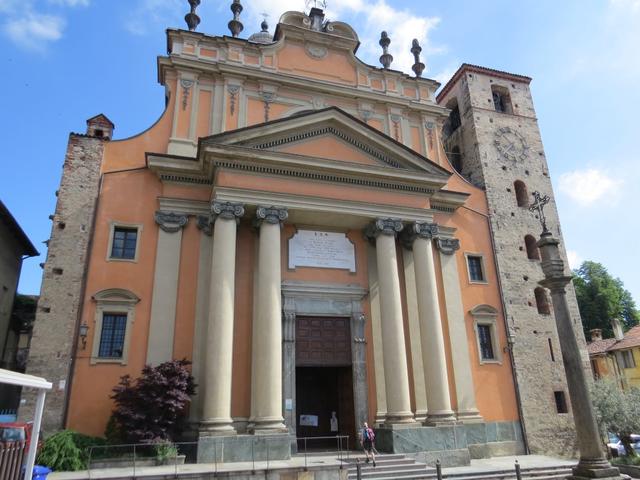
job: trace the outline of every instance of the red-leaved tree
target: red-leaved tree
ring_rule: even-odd
[[[133,381],[129,374],[121,377],[119,384],[113,388],[113,393],[110,398],[114,399],[115,405],[108,427],[107,436],[112,438],[115,436],[128,443],[154,443],[166,441],[174,441],[182,431],[186,417],[186,410],[196,386],[188,367],[191,362],[184,360],[176,360],[163,363],[155,367],[145,366],[140,377]]]

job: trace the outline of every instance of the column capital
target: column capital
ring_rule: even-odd
[[[436,246],[440,253],[447,255],[451,255],[455,253],[455,251],[459,250],[460,246],[460,240],[453,238],[443,238],[439,237],[436,242]]]
[[[378,218],[367,226],[364,231],[365,237],[371,241],[375,240],[380,234],[384,235],[395,236],[403,230],[404,226],[401,220],[396,218]]]
[[[154,217],[156,222],[162,230],[168,233],[174,233],[179,231],[187,224],[188,220],[188,216],[185,214],[178,214],[180,213],[162,211],[158,210],[160,211],[156,211]]]
[[[439,226],[435,223],[420,222],[416,221],[403,231],[402,241],[406,248],[411,249],[414,241],[419,238],[430,240],[436,238],[439,233]]]
[[[243,216],[245,212],[244,205],[237,203],[227,202],[223,202],[215,200],[211,204],[211,223],[215,222],[216,218],[232,219],[239,223],[239,218]]]
[[[272,224],[282,224],[288,217],[288,209],[284,207],[270,206],[258,206],[256,212],[256,217],[255,222],[256,226],[260,226],[262,222],[266,222]]]
[[[202,231],[205,235],[210,236],[212,236],[213,231],[211,223],[210,216],[203,215],[199,215],[197,218],[197,228]]]

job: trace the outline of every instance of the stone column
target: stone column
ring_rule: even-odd
[[[449,332],[450,343],[455,383],[457,403],[457,419],[464,423],[477,423],[483,420],[477,407],[470,361],[470,356],[465,318],[460,287],[460,283],[455,252],[460,248],[459,240],[440,236],[436,241],[436,245],[439,252],[443,281]]]
[[[206,343],[204,369],[203,375],[206,379],[204,383],[203,414],[200,429],[202,433],[227,434],[236,432],[232,425],[231,410],[232,372],[235,288],[236,232],[239,219],[244,213],[243,205],[214,201],[211,210],[211,218],[214,223],[208,320],[206,330]]]
[[[367,228],[365,235],[371,239],[375,239],[380,301],[383,353],[387,402],[387,413],[385,424],[414,423],[413,414],[411,410],[408,374],[399,277],[396,248],[396,234],[402,230],[403,226],[402,221],[395,219],[378,219]]]
[[[568,386],[580,455],[579,463],[573,470],[573,476],[568,478],[578,480],[592,478],[621,479],[619,471],[608,462],[603,452],[587,381],[579,347],[575,336],[565,290],[572,277],[565,275],[563,262],[558,247],[559,241],[545,228],[538,243],[540,249],[545,279],[538,283],[550,290],[554,309],[554,314],[558,331]]]
[[[187,215],[170,212],[158,211],[155,214],[155,221],[159,226],[154,279],[147,350],[146,363],[155,366],[161,363],[172,360],[174,339],[181,246],[182,230],[189,220]]]
[[[259,228],[258,280],[252,340],[252,377],[250,429],[255,433],[287,432],[282,414],[282,344],[281,271],[281,224],[288,216],[287,210],[283,208],[258,206],[256,213],[256,222]]]
[[[439,304],[431,239],[439,232],[436,224],[415,222],[405,237],[405,243],[413,248],[421,341],[426,388],[428,410],[426,424],[433,425],[454,423],[455,419],[451,406],[444,340]]]

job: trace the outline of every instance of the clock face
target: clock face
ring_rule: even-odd
[[[528,146],[523,136],[509,127],[505,127],[498,130],[495,135],[495,139],[494,143],[498,151],[506,158],[512,160],[524,160],[527,156]]]

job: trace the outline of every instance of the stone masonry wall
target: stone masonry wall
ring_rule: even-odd
[[[569,397],[554,316],[538,313],[534,291],[543,275],[539,260],[528,260],[524,237],[529,234],[538,239],[541,232],[539,220],[525,207],[518,207],[515,194],[514,181],[519,180],[525,182],[531,202],[531,194],[536,190],[552,198],[545,210],[548,226],[564,247],[552,187],[529,86],[486,74],[467,72],[441,103],[446,103],[453,95],[458,98],[462,121],[461,132],[454,141],[462,141],[461,149],[464,153],[463,174],[473,183],[486,190],[507,322],[515,341],[512,352],[520,395],[524,427],[531,452],[558,454],[563,448],[565,454],[572,454],[575,447],[575,434],[571,413],[557,414],[554,391],[563,391],[569,405]],[[508,159],[497,150],[495,143],[497,130],[507,127],[519,133],[528,146],[526,159]],[[575,293],[571,284],[568,289],[568,298],[576,333],[587,367],[588,359]],[[495,112],[491,89],[491,85],[499,85],[509,90],[514,114]],[[563,254],[568,269],[565,250]]]
[[[44,267],[43,279],[27,367],[27,373],[45,378],[53,383],[53,390],[47,396],[42,426],[43,431],[53,431],[63,427],[68,390],[70,386],[70,375],[75,352],[77,326],[84,289],[86,267],[100,182],[100,170],[104,148],[104,140],[77,134],[70,134],[52,228],[47,257]],[[19,415],[22,420],[32,420],[35,406],[35,393],[25,389]]]

